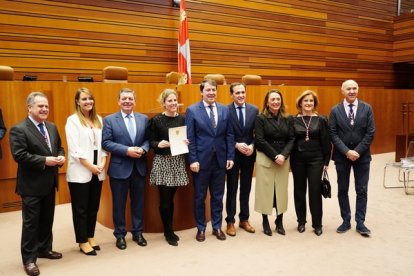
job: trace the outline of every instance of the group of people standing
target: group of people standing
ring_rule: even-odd
[[[343,222],[336,231],[341,234],[351,228],[351,212],[348,197],[350,170],[354,171],[357,199],[355,220],[357,224],[356,230],[363,235],[370,235],[370,230],[364,225],[367,202],[367,190],[371,157],[370,148],[375,130],[372,107],[357,98],[359,85],[353,80],[344,81],[341,89],[345,99],[332,109],[329,120],[316,112],[319,102],[317,94],[310,90],[304,91],[296,101],[297,115],[288,115],[282,93],[274,88],[265,95],[262,110],[246,102],[246,86],[241,83],[230,84],[231,105],[226,106],[217,102],[217,83],[209,78],[200,84],[201,101],[187,108],[185,116],[178,114],[178,95],[174,89],[165,89],[158,99],[165,111],[152,118],[134,111],[136,96],[133,90],[124,87],[118,94],[119,111],[103,119],[97,114],[94,96],[87,88],[78,89],[74,98],[75,113],[68,118],[65,128],[68,151],[68,160],[66,177],[70,190],[75,237],[81,252],[92,257],[101,249],[94,237],[98,210],[107,157],[111,156],[108,168],[112,195],[114,234],[117,249],[127,249],[125,211],[128,193],[130,194],[132,223],[131,228],[132,240],[142,247],[148,244],[143,235],[144,192],[147,153],[151,148],[155,153],[149,179],[150,184],[158,188],[160,199],[159,212],[163,223],[165,240],[172,246],[178,246],[179,236],[173,231],[174,197],[178,187],[188,185],[189,179],[186,168],[189,163],[194,185],[194,215],[197,228],[196,241],[203,242],[206,237],[205,199],[209,190],[210,198],[212,233],[218,240],[226,240],[226,235],[222,230],[223,201],[226,183],[226,234],[236,236],[235,222],[238,188],[240,199],[239,227],[252,234],[256,230],[249,222],[250,210],[249,203],[254,167],[256,161],[255,210],[262,214],[264,234],[272,236],[268,216],[276,209],[276,232],[284,236],[283,215],[287,209],[289,169],[291,169],[294,181],[294,197],[299,233],[305,232],[307,207],[306,196],[308,190],[312,226],[316,235],[322,235],[322,202],[320,181],[323,171],[327,169],[331,155],[331,142],[334,146],[333,155],[338,176],[338,196]],[[47,120],[49,107],[46,95],[35,91],[27,97],[28,116],[24,121],[12,127],[10,133],[11,152],[18,165],[16,192],[22,197],[23,221],[21,251],[25,272],[29,275],[39,275],[36,258],[60,259],[62,254],[52,250],[52,232],[55,192],[58,185],[58,169],[67,161],[56,126]],[[181,126],[187,126],[188,155],[171,155],[168,129]]]

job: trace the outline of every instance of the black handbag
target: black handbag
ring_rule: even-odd
[[[321,193],[324,198],[331,198],[331,187],[327,171],[325,170],[324,170],[322,175],[321,184]]]

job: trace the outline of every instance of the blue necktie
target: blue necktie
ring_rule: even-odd
[[[213,108],[213,105],[209,105],[210,111],[210,120],[213,127],[215,129],[217,125],[215,119]]]
[[[350,124],[353,125],[354,123],[354,115],[353,108],[354,104],[349,104],[349,112],[348,116],[350,121]]]
[[[244,130],[244,119],[242,110],[243,108],[242,106],[238,106],[237,108],[238,110],[238,114],[239,124],[242,130]]]
[[[136,134],[132,120],[132,115],[128,114],[130,115],[126,115],[126,117],[128,120],[128,129],[129,135],[133,143],[135,140]]]

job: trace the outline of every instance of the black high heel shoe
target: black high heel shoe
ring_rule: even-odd
[[[263,217],[263,224],[262,222],[264,234],[269,235],[267,236],[272,236],[272,233],[269,223],[267,216],[268,215],[262,215]]]
[[[93,249],[97,251],[101,250],[100,246],[98,245],[94,245],[96,246],[92,246]]]
[[[82,253],[88,256],[96,256],[97,254],[95,250],[93,249],[92,251],[86,252],[82,250],[84,249],[80,248],[79,248]]]
[[[305,225],[303,224],[299,224],[297,228],[298,232],[301,233],[305,232]]]
[[[286,234],[285,230],[283,226],[283,213],[278,215],[275,221],[276,227],[276,232],[281,235],[285,235]]]

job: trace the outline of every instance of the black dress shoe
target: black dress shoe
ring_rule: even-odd
[[[29,263],[24,265],[24,269],[27,275],[31,276],[35,276],[40,275],[40,272],[37,265],[35,264],[37,263]]]
[[[222,230],[220,229],[213,229],[213,235],[215,235],[218,240],[222,240],[220,241],[226,240],[226,236]]]
[[[317,236],[319,236],[323,233],[322,228],[318,227],[319,228],[315,228],[314,231]]]
[[[147,245],[147,241],[145,239],[142,234],[138,234],[133,236],[133,241],[138,242],[136,243],[140,246],[145,246]]]
[[[92,246],[93,249],[98,251],[101,250],[100,246],[98,245],[94,245],[96,246]]]
[[[180,239],[178,235],[176,235],[172,230],[171,234],[177,242],[178,241],[180,240]]]
[[[305,232],[305,225],[303,224],[299,224],[297,228],[298,232],[301,233]]]
[[[166,240],[168,244],[174,246],[178,246],[178,243],[172,232],[168,232],[170,233],[165,233],[164,235]]]
[[[268,220],[266,223],[266,221],[262,223],[264,234],[269,235],[267,236],[272,236],[272,231],[268,222]]]
[[[82,248],[78,248],[80,249],[80,253],[81,252],[88,256],[97,256],[97,254],[95,250],[94,249],[88,252],[85,252]]]
[[[200,242],[203,242],[205,239],[205,231],[198,230],[196,236],[196,240]]]
[[[57,259],[61,259],[62,258],[62,254],[61,253],[50,250],[50,251],[39,253],[38,254],[38,258]]]
[[[276,232],[281,235],[285,235],[286,233],[285,234],[285,230],[283,226],[284,225],[280,226],[276,226]]]
[[[116,247],[121,250],[123,250],[127,248],[127,245],[124,237],[120,238],[117,238],[116,241]]]

